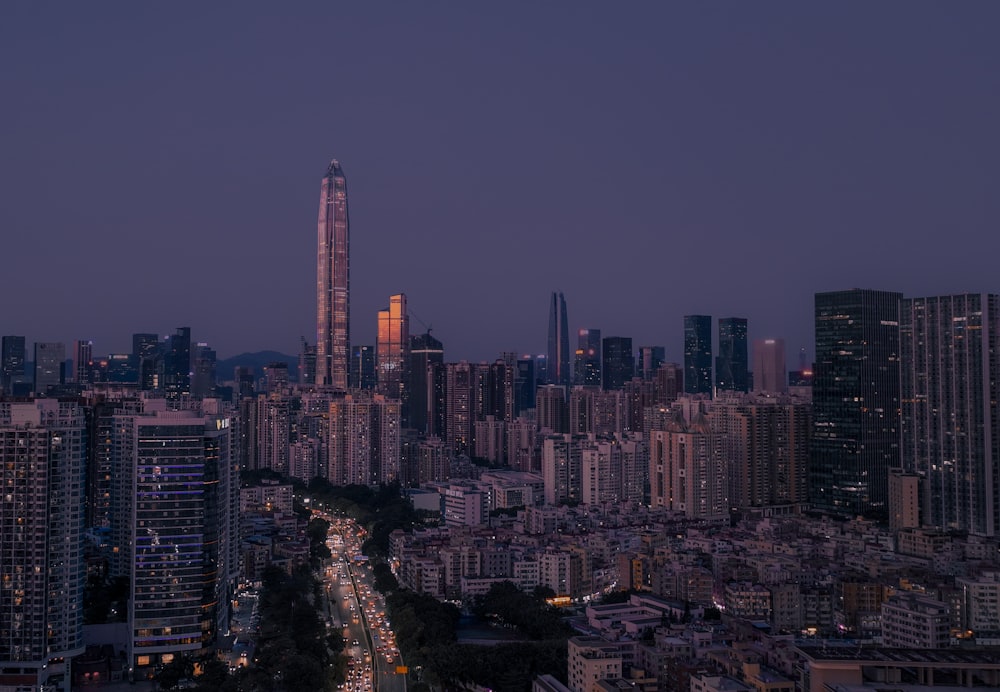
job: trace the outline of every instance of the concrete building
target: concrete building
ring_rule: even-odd
[[[0,502],[0,689],[70,690],[70,659],[84,652],[82,612],[85,569],[83,558],[84,508],[85,430],[84,412],[76,405],[52,400],[10,403],[0,401],[0,483],[4,489]]]

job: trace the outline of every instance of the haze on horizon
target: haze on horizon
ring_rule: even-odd
[[[550,292],[565,293],[571,330],[588,327],[667,348],[667,359],[680,361],[683,314],[748,317],[750,338],[784,337],[791,368],[801,345],[812,351],[813,293],[855,287],[898,290],[909,296],[1000,290],[995,261],[1000,247],[1000,45],[995,40],[1000,4],[984,2],[791,3],[396,3],[352,5],[307,2],[288,7],[259,2],[184,7],[114,2],[99,5],[11,3],[0,10],[0,93],[4,154],[0,161],[0,331],[32,341],[94,339],[96,353],[128,351],[132,332],[168,333],[183,325],[225,357],[268,348],[297,354],[300,335],[315,340],[316,225],[320,180],[331,158],[339,158],[347,175],[351,222],[352,343],[374,343],[375,315],[393,293],[407,293],[413,334],[432,324],[449,360],[491,360],[501,351],[544,352]]]

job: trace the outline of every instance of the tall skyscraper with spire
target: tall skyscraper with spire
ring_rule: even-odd
[[[316,384],[332,386],[345,391],[348,385],[350,331],[349,326],[349,225],[346,178],[338,160],[333,159],[322,181],[318,222],[317,295]]]
[[[548,338],[547,369],[547,382],[551,384],[569,385],[571,381],[567,311],[565,298],[561,292],[553,292],[551,297],[549,323]]]

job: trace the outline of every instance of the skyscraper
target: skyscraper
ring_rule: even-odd
[[[712,320],[711,316],[703,315],[686,315],[684,319],[684,392],[692,394],[710,394],[712,390],[712,336],[711,332]]]
[[[628,337],[605,337],[602,343],[602,385],[605,390],[619,390],[633,377],[635,368],[634,355],[632,349],[632,339]]]
[[[718,356],[716,360],[716,385],[719,390],[726,391],[745,392],[749,391],[747,332],[747,320],[743,318],[730,317],[718,319]]]
[[[753,341],[753,392],[782,393],[787,391],[787,382],[785,344],[783,339],[767,339]]]
[[[134,361],[134,366],[137,372],[140,389],[145,390],[151,390],[161,386],[162,355],[158,335],[151,333],[134,333],[133,341],[132,357]]]
[[[409,376],[409,321],[405,294],[391,295],[389,306],[378,312],[376,354],[377,391],[384,396],[399,401],[402,407],[404,427],[408,426],[408,405],[407,407]]]
[[[93,341],[87,340],[78,340],[74,342],[74,361],[73,365],[74,373],[74,382],[84,385],[88,384],[92,381],[93,358]]]
[[[410,337],[409,400],[409,426],[424,434],[431,434],[429,423],[432,419],[441,417],[441,411],[432,412],[432,404],[440,400],[434,396],[433,386],[434,380],[434,366],[443,367],[443,344],[428,332],[424,334]]]
[[[905,470],[924,475],[930,510],[923,523],[947,529],[957,529],[984,536],[1000,536],[1000,383],[1000,299],[997,295],[967,294],[935,297],[902,300],[900,314],[902,374],[902,459]]]
[[[349,386],[353,389],[374,390],[376,386],[376,347],[371,345],[357,345],[351,347],[351,358],[350,363]]]
[[[11,393],[13,384],[15,380],[24,376],[25,350],[25,336],[5,335],[0,342],[0,390],[7,394]]]
[[[148,415],[116,415],[113,433],[116,505],[111,525],[115,544],[114,573],[130,577],[131,593],[128,646],[129,664],[137,669],[137,677],[151,674],[156,667],[185,652],[197,659],[212,654],[218,637],[228,630],[228,600],[237,571],[232,543],[238,533],[238,505],[231,494],[239,492],[233,456],[235,427],[228,417],[201,417],[189,411],[155,411]]]
[[[579,329],[578,334],[578,347],[575,353],[574,368],[574,384],[599,387],[602,383],[601,366],[602,368],[601,333],[600,329]]]
[[[339,162],[335,158],[330,164],[322,181],[318,222],[316,384],[332,386],[345,391],[348,386],[349,348],[350,337],[349,322],[349,222],[346,178]]]
[[[34,391],[39,394],[45,394],[50,387],[56,387],[65,382],[65,344],[57,342],[36,342],[34,346]]]
[[[645,380],[653,380],[656,372],[665,360],[665,347],[661,346],[644,346],[639,348],[639,360],[637,364],[637,375],[641,377]]]
[[[809,476],[809,501],[817,508],[844,514],[887,513],[888,471],[900,465],[900,370],[899,293],[870,290],[855,289],[815,294],[816,365],[813,389],[814,429]]]
[[[571,382],[567,311],[565,298],[561,292],[553,292],[550,304],[546,381],[548,384],[569,385]]]
[[[162,387],[167,394],[168,398],[175,398],[183,394],[189,394],[191,387],[191,331],[189,327],[181,327],[176,329],[174,334],[169,336],[166,343],[164,362]]]

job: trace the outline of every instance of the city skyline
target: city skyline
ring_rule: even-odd
[[[545,296],[560,290],[569,304],[570,325],[633,338],[634,346],[665,345],[667,361],[680,362],[683,314],[746,316],[750,339],[784,338],[791,366],[800,346],[812,353],[812,302],[814,293],[860,287],[918,296],[998,291],[991,264],[1000,201],[996,200],[1000,53],[990,33],[1000,9],[975,2],[945,11],[923,4],[701,8],[697,6],[440,8],[398,7],[390,16],[369,9],[316,7],[274,15],[251,2],[239,16],[209,6],[197,21],[163,8],[125,8],[99,16],[68,4],[57,14],[26,6],[5,9],[0,54],[12,68],[2,78],[10,106],[0,117],[11,142],[0,173],[8,201],[0,212],[6,262],[0,281],[2,333],[26,335],[30,343],[94,341],[95,354],[127,351],[131,333],[185,326],[224,356],[268,348],[296,354],[300,337],[313,335],[315,180],[332,156],[344,162],[352,181],[352,345],[375,343],[376,316],[387,295],[407,293],[415,332],[430,324],[450,360],[491,361],[500,351],[545,352]],[[73,164],[87,169],[70,187],[51,184],[52,172]],[[335,80],[325,70],[330,42],[345,60]]]

